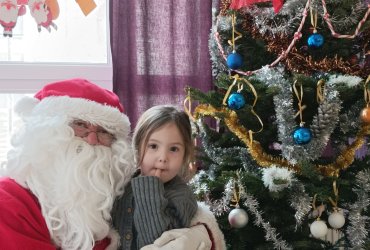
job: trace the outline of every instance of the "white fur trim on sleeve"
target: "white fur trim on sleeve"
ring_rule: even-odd
[[[117,250],[120,244],[120,237],[118,233],[118,232],[113,229],[110,229],[109,233],[108,234],[108,239],[109,237],[111,241],[110,243],[105,250]]]
[[[204,224],[206,224],[208,228],[212,233],[213,242],[215,246],[215,250],[225,250],[226,248],[225,239],[224,241],[224,236],[220,229],[216,219],[213,213],[209,210],[208,206],[201,202],[198,202],[198,209],[194,217],[191,222],[191,225]]]

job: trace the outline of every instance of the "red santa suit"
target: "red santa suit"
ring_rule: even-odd
[[[130,126],[128,118],[123,112],[123,107],[114,93],[84,79],[76,78],[48,84],[43,87],[34,97],[25,97],[18,101],[14,110],[25,121],[12,139],[12,147],[9,152],[6,164],[0,180],[0,250],[7,250],[90,249],[116,249],[119,235],[111,228],[109,214],[115,197],[123,193],[123,188],[135,169],[129,138]],[[105,128],[107,133],[114,136],[114,143],[108,147],[96,144],[90,145],[83,137],[73,135],[74,130],[70,125],[73,121],[81,119],[88,123]],[[101,132],[93,132],[88,135],[96,135]]]
[[[58,248],[53,244],[39,204],[37,198],[28,190],[24,188],[10,178],[0,178],[0,249],[13,250],[24,250],[31,249],[54,250]],[[96,250],[103,250],[109,245],[110,241],[107,237],[95,245],[93,249]]]

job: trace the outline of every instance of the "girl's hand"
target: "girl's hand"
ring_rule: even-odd
[[[154,170],[156,171],[155,172],[154,176],[158,177],[160,180],[162,170],[158,168]]]

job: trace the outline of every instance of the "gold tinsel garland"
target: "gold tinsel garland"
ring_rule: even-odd
[[[286,57],[286,62],[287,68],[291,70],[295,70],[301,73],[308,74],[312,73],[313,70],[329,72],[341,72],[346,74],[357,75],[362,75],[360,67],[355,65],[351,65],[347,62],[346,62],[341,58],[336,55],[332,58],[325,57],[322,60],[316,61],[310,56],[303,56],[297,52],[297,48],[293,48],[291,52],[292,56]]]
[[[285,159],[279,157],[275,157],[265,153],[259,142],[252,139],[248,130],[244,126],[240,125],[236,112],[224,107],[218,109],[208,104],[199,104],[194,111],[194,117],[199,119],[199,116],[210,116],[214,118],[219,118],[224,119],[224,121],[229,130],[233,133],[246,145],[249,152],[253,159],[262,167],[267,168],[276,165],[293,171],[297,173],[301,172],[301,166],[291,164]],[[338,156],[335,162],[327,165],[316,165],[315,168],[322,174],[326,176],[334,176],[338,177],[341,170],[345,170],[354,161],[355,151],[361,147],[365,141],[365,136],[370,134],[370,124],[362,125],[353,143],[343,150],[340,156]]]
[[[337,157],[336,161],[330,164],[326,165],[318,165],[317,168],[320,172],[327,176],[338,176],[340,170],[344,170],[350,166],[353,163],[355,155],[355,151],[359,149],[365,142],[365,136],[369,134],[370,134],[370,124],[364,125],[366,124],[363,124],[357,134],[355,139],[351,145],[347,146],[347,148],[341,152],[341,154]]]

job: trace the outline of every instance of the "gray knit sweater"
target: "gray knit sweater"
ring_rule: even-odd
[[[164,184],[157,177],[151,176],[139,176],[133,178],[130,184],[126,187],[124,195],[115,202],[112,213],[113,225],[119,233],[121,237],[121,249],[129,250],[130,249],[135,250],[152,243],[165,231],[177,228],[189,227],[191,221],[197,210],[197,203],[195,197],[188,186],[177,176],[170,181]]]

